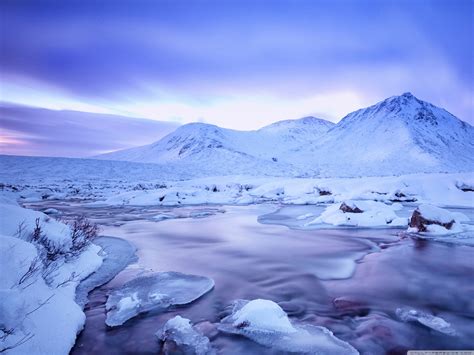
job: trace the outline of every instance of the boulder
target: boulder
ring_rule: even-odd
[[[424,211],[428,212],[428,208],[420,208],[421,206],[415,209],[411,217],[409,225],[412,228],[416,228],[420,232],[427,232],[427,226],[435,224],[443,227],[449,230],[454,226],[455,220],[450,218],[446,218],[446,214],[438,214],[438,217],[442,218],[436,218],[434,213],[424,213]],[[429,210],[433,209],[432,205]]]
[[[362,210],[354,204],[353,204],[350,206],[344,202],[340,205],[339,209],[345,213],[363,213],[363,210]]]

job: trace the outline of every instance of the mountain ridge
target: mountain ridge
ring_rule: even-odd
[[[160,140],[150,145],[100,156],[98,159],[123,160],[152,163],[162,163],[189,164],[198,169],[202,166],[214,167],[216,176],[225,171],[248,172],[250,166],[258,166],[258,171],[279,169],[293,171],[298,175],[340,176],[395,175],[416,172],[443,172],[474,171],[474,128],[447,111],[430,103],[420,100],[409,92],[398,96],[393,96],[371,106],[357,110],[347,115],[336,124],[310,116],[294,120],[279,121],[255,131],[238,131],[201,123],[184,125]]]

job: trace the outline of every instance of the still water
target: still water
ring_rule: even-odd
[[[215,348],[222,354],[272,354],[276,353],[241,337],[215,332],[212,323],[218,323],[233,300],[262,298],[275,301],[287,312],[292,320],[325,326],[341,339],[350,343],[363,354],[405,354],[408,349],[474,349],[474,247],[424,240],[401,235],[402,229],[326,229],[304,230],[294,217],[308,212],[318,214],[318,206],[292,206],[280,208],[274,205],[166,208],[102,207],[86,208],[79,205],[57,204],[53,206],[68,216],[84,214],[102,226],[102,234],[126,239],[136,246],[138,261],[128,267],[110,282],[92,292],[86,309],[87,323],[71,354],[155,354],[161,351],[155,334],[167,320],[178,314],[202,325]],[[138,275],[160,271],[176,271],[207,276],[215,279],[215,289],[194,303],[159,314],[153,312],[136,317],[121,327],[109,329],[104,325],[106,293]],[[403,322],[396,317],[395,309],[404,307],[431,313],[451,323],[458,335],[454,337],[437,332],[417,323]],[[157,222],[151,217],[165,213],[173,213],[181,217]],[[192,215],[206,218],[188,218]]]

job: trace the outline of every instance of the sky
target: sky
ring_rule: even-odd
[[[115,115],[91,113],[76,111],[52,110],[4,103],[0,103],[0,150],[2,154],[36,156],[54,156],[82,158],[151,143],[172,132],[178,127],[176,123],[137,118],[130,119],[129,117]]]
[[[197,121],[243,130],[256,129],[275,121],[312,115],[337,122],[349,112],[408,91],[422,99],[444,108],[467,122],[474,123],[474,89],[473,0],[251,0],[217,0],[83,1],[1,0],[0,67],[1,72],[0,101],[54,109],[75,110],[146,118],[180,124]]]

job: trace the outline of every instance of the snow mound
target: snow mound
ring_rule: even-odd
[[[163,343],[162,353],[167,354],[172,354],[181,353],[187,355],[211,355],[216,354],[215,350],[212,347],[208,338],[197,331],[191,324],[189,319],[183,318],[179,315],[167,321],[161,330],[156,333],[156,335]]]
[[[400,209],[401,205],[397,203],[390,205],[381,202],[371,201],[347,201],[330,205],[320,216],[307,223],[306,226],[325,223],[337,226],[353,226],[364,227],[389,226],[398,227],[407,225],[407,219],[396,216],[395,211]]]
[[[417,233],[421,232],[425,232],[438,235],[459,233],[464,230],[460,224],[460,222],[468,221],[468,217],[459,212],[453,213],[444,209],[432,205],[424,204],[419,206],[414,210],[410,220],[408,231]]]
[[[242,335],[264,346],[272,348],[273,350],[293,353],[314,354],[339,354],[343,355],[358,354],[357,350],[347,343],[334,336],[332,332],[323,327],[306,324],[293,324],[289,319],[287,315],[278,304],[269,300],[257,299],[252,301],[244,300],[238,300],[233,303],[232,313],[228,316],[222,319],[218,327],[223,332]]]
[[[396,315],[404,322],[418,322],[423,325],[429,328],[448,335],[452,336],[456,336],[456,331],[452,327],[450,323],[441,318],[428,313],[427,313],[413,309],[398,308],[396,311]]]
[[[108,297],[106,305],[107,315],[106,324],[111,327],[121,325],[138,314],[152,310],[164,310],[173,305],[182,305],[190,303],[199,298],[211,290],[214,286],[214,281],[207,277],[194,275],[190,275],[177,272],[162,272],[151,275],[139,277],[126,283],[119,289],[113,291]]]

